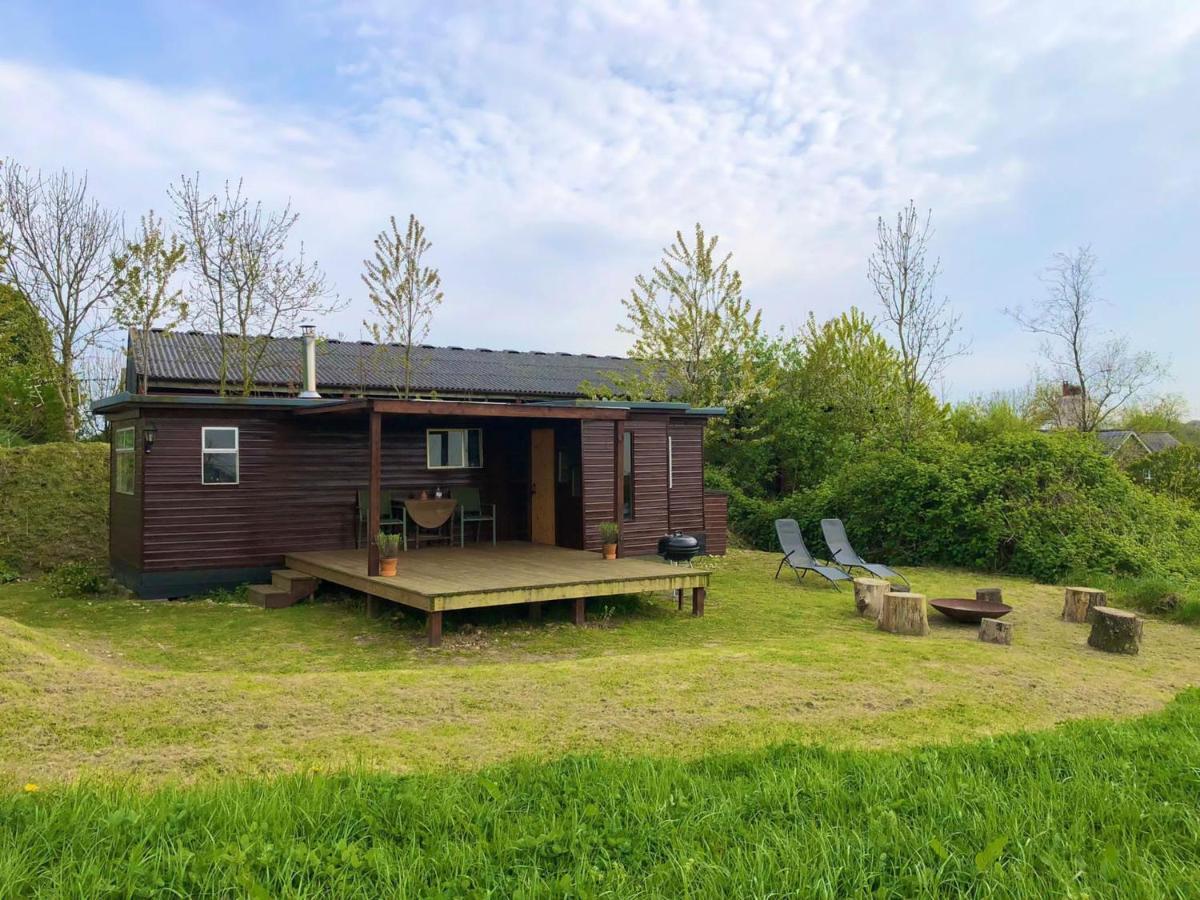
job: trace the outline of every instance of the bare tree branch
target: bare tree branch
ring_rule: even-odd
[[[110,260],[118,247],[122,228],[120,218],[89,197],[87,175],[78,178],[65,171],[45,175],[35,173],[9,160],[0,171],[0,245],[7,249],[8,260],[1,276],[19,292],[47,325],[50,345],[44,348],[46,356],[55,360],[57,374],[55,387],[64,408],[64,428],[67,438],[73,440],[79,427],[78,413],[81,403],[78,364],[84,354],[98,345],[113,326],[107,305],[113,293],[115,275]]]
[[[325,315],[344,307],[344,302],[332,292],[318,263],[307,259],[302,243],[294,255],[289,248],[291,232],[299,217],[289,204],[277,212],[266,212],[261,202],[252,203],[244,195],[241,180],[235,186],[226,181],[222,195],[201,193],[198,176],[182,176],[178,185],[169,188],[193,277],[189,297],[196,323],[219,334],[217,367],[220,394],[227,394],[231,381],[243,397],[252,394],[270,338],[293,330],[305,318]]]
[[[1097,258],[1086,244],[1071,253],[1057,252],[1041,277],[1046,287],[1046,296],[1031,311],[1018,307],[1004,310],[1026,331],[1042,337],[1041,349],[1044,357],[1063,386],[1063,393],[1055,402],[1052,417],[1055,424],[1085,432],[1095,431],[1127,404],[1136,399],[1166,375],[1167,367],[1151,352],[1133,352],[1127,337],[1109,334],[1098,329],[1095,322],[1097,310],[1103,301],[1095,294]]]
[[[868,263],[867,275],[884,311],[884,319],[894,334],[905,374],[906,400],[902,423],[906,431],[912,430],[913,408],[921,396],[921,387],[927,387],[943,373],[949,361],[965,353],[968,347],[959,340],[961,316],[953,311],[947,298],[936,295],[936,280],[940,273],[940,259],[929,257],[929,243],[933,233],[931,210],[922,224],[914,202],[897,214],[894,228],[886,224],[882,215],[877,222],[876,244]]]

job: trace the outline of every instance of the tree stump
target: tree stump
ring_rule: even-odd
[[[1012,645],[1014,627],[1013,623],[997,619],[983,618],[980,623],[978,637],[979,641],[1002,645]]]
[[[999,603],[1003,603],[1002,594],[1002,589],[998,587],[988,587],[984,588],[980,588],[976,590],[976,600],[982,602]]]
[[[926,598],[923,594],[908,592],[888,591],[884,596],[878,620],[878,629],[892,633],[914,635],[927,635],[930,629],[928,624]]]
[[[876,578],[861,577],[853,579],[854,588],[855,606],[860,616],[878,619],[884,596],[891,589],[891,585],[888,581]]]
[[[1087,643],[1094,648],[1108,652],[1135,655],[1139,653],[1143,627],[1142,621],[1135,613],[1103,606],[1097,606],[1092,609],[1092,628]]]
[[[1105,591],[1084,587],[1066,587],[1062,619],[1067,622],[1080,623],[1091,621],[1091,614],[1094,607],[1106,606],[1106,595]]]

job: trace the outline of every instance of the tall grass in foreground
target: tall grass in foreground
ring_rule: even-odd
[[[658,759],[568,758],[551,765],[515,764],[471,774],[432,776],[319,775],[140,793],[122,786],[92,784],[0,796],[0,896],[338,896],[730,896],[909,897],[921,894],[997,896],[1194,897],[1200,873],[1200,695],[1192,690],[1159,715],[1122,724],[1086,723],[972,745],[904,752],[840,752],[793,746],[686,762]]]

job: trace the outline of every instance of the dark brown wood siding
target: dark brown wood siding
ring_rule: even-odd
[[[625,424],[626,430],[632,433],[634,494],[634,518],[623,521],[621,551],[623,555],[636,555],[656,552],[658,540],[668,531],[667,450],[667,435],[668,417],[660,416],[632,416]]]
[[[141,427],[136,413],[110,418],[110,441],[109,516],[109,560],[116,569],[137,571],[142,565],[143,513],[143,492],[142,481],[145,467]],[[135,465],[134,482],[134,493],[130,495],[116,493],[116,465],[115,432],[118,428],[135,427],[134,454]]]
[[[727,534],[728,498],[726,494],[717,492],[707,492],[704,496],[706,551],[709,555],[723,555],[727,549]]]
[[[634,517],[622,523],[622,555],[654,554],[659,538],[673,528],[699,532],[703,530],[702,459],[703,421],[680,421],[678,431],[672,430],[675,424],[667,414],[634,414],[623,426],[632,434],[634,465]],[[615,424],[610,422],[583,422],[582,434],[584,498],[585,549],[600,549],[598,527],[601,522],[616,520],[618,513],[615,492]],[[675,490],[668,491],[667,434],[678,435],[675,465]]]
[[[669,488],[669,530],[695,534],[704,532],[703,444],[704,420],[675,418],[670,420],[668,431],[672,461]]]
[[[583,421],[581,425],[581,442],[583,493],[584,549],[601,550],[601,543],[598,530],[600,522],[616,521],[614,472],[615,458],[615,423],[607,421]]]
[[[367,425],[365,418],[292,417],[284,413],[205,413],[156,411],[157,440],[153,453],[145,457],[143,569],[147,571],[280,565],[284,553],[295,550],[337,549],[356,545],[356,490],[366,489],[368,476]],[[452,423],[385,417],[383,437],[382,485],[400,498],[425,489],[477,486],[485,502],[497,504],[499,539],[525,539],[528,535],[528,424],[458,419]],[[484,428],[484,468],[471,470],[428,470],[425,459],[425,428],[443,425]],[[201,428],[207,426],[239,427],[239,485],[201,484]]]

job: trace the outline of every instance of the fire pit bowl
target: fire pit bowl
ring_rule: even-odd
[[[1000,618],[1012,611],[1011,607],[1003,603],[977,600],[973,599],[943,599],[930,599],[928,604],[947,617],[955,621],[965,623],[978,623],[985,618]]]

